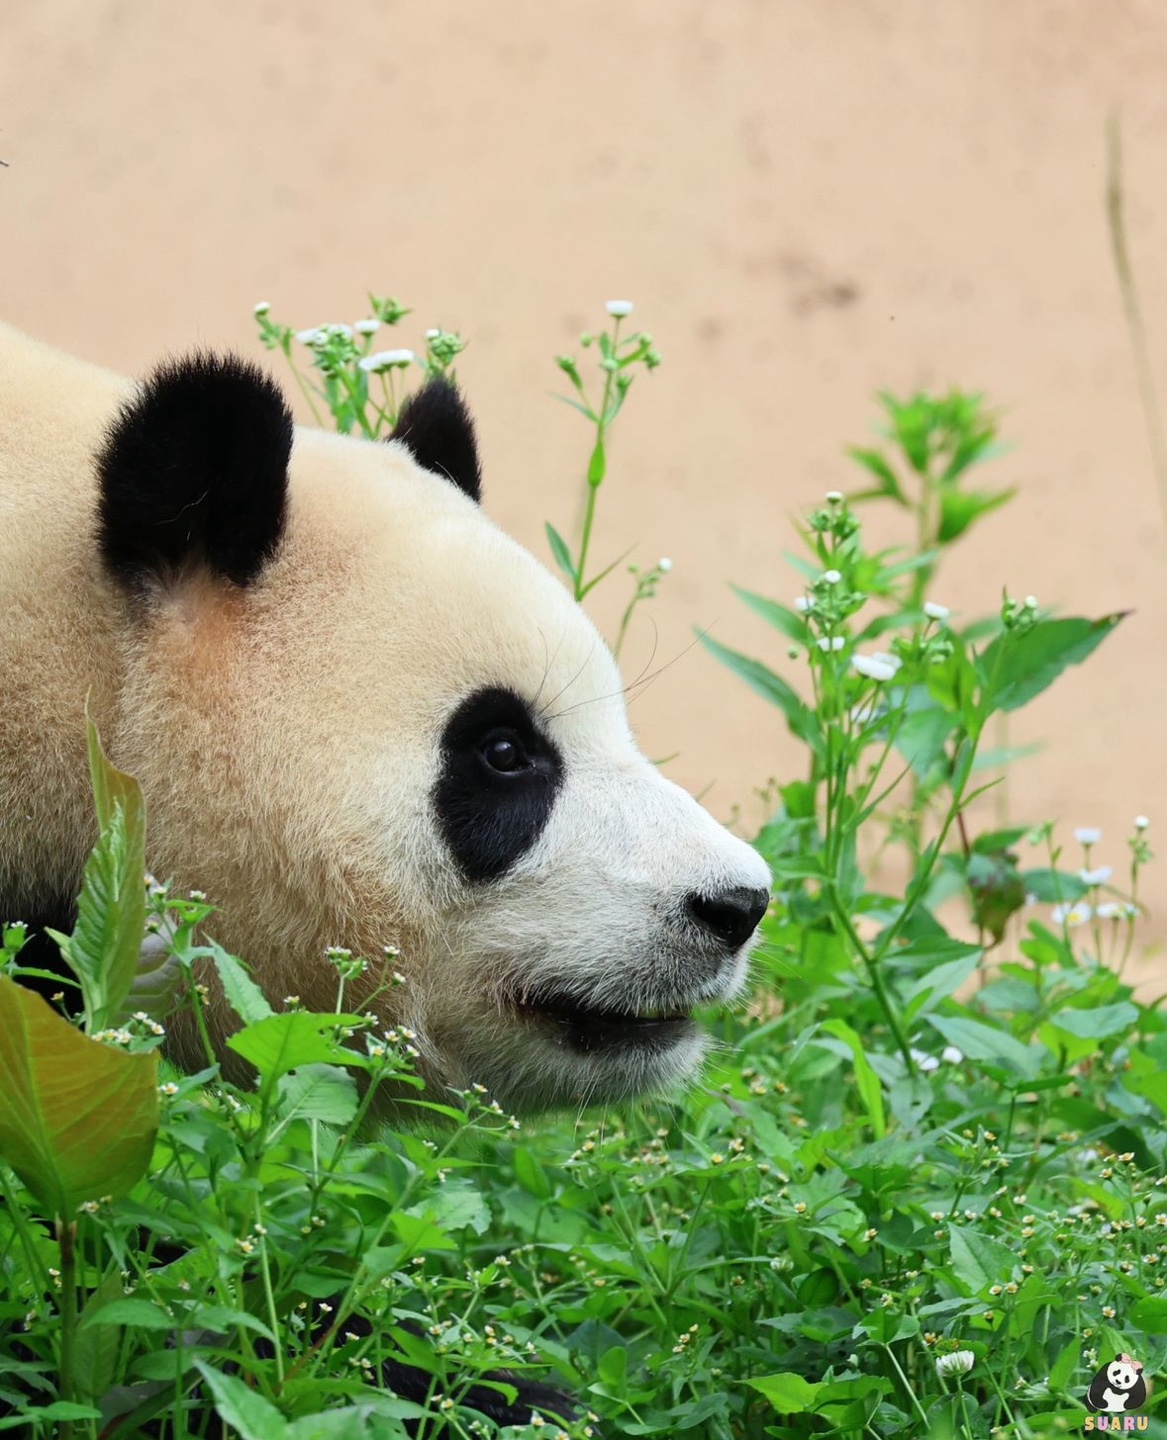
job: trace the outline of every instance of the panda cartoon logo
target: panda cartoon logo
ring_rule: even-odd
[[[294,427],[283,393],[261,370],[234,357],[203,353],[165,362],[138,387],[0,326],[0,671],[10,683],[0,719],[0,917],[69,931],[94,827],[85,753],[85,697],[112,761],[140,780],[146,800],[149,869],[215,902],[215,939],[248,961],[269,997],[297,994],[307,1009],[332,1009],[335,981],[325,950],[338,945],[375,962],[347,999],[416,1032],[422,1078],[436,1087],[481,1085],[514,1113],[610,1102],[693,1076],[705,1044],[692,1011],[738,994],[771,882],[766,864],[638,751],[626,715],[626,687],[601,635],[555,577],[484,515],[474,427],[456,388],[431,380],[406,403],[389,444]],[[237,1022],[209,973],[209,1030],[228,1071],[235,1058],[223,1043]],[[179,1064],[203,1063],[190,1016],[176,1015],[168,1028],[168,1051]]]
[[[1091,1411],[1115,1413],[1132,1412],[1142,1407],[1147,1399],[1147,1388],[1142,1374],[1143,1364],[1124,1352],[1098,1370],[1092,1381],[1086,1397],[1087,1406]]]

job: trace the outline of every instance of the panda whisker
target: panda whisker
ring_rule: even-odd
[[[563,714],[567,713],[572,707],[552,715],[547,714],[551,706],[574,685],[590,664],[595,651],[595,641],[593,641],[586,655],[577,670],[566,684],[539,709],[539,715],[550,719],[554,719]]]
[[[548,653],[547,638],[545,632],[540,629],[540,637],[544,645],[545,658],[543,674],[538,687],[532,699],[532,706],[537,707],[552,666],[559,653],[566,635],[566,627],[563,627],[553,652]]]
[[[700,640],[706,632],[702,631],[696,638],[653,671],[646,673],[647,665],[651,664],[656,652],[656,643],[643,671],[633,680],[619,690],[591,697],[574,703],[545,718],[554,720],[569,714],[590,704],[600,703],[622,695],[630,705],[652,683],[662,674],[686,655]]]

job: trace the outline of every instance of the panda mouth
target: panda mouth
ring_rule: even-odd
[[[687,1012],[657,1006],[639,1011],[624,1011],[609,1006],[594,1007],[568,996],[541,993],[527,996],[515,1006],[519,1011],[557,1030],[558,1039],[580,1053],[591,1054],[632,1047],[662,1049],[670,1047],[693,1032],[694,1024]]]

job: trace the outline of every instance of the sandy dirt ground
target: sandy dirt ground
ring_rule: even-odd
[[[545,518],[568,530],[576,520],[587,437],[581,420],[550,397],[560,386],[550,358],[601,318],[605,299],[629,297],[666,358],[663,369],[637,383],[616,435],[595,554],[674,561],[664,593],[632,634],[627,667],[671,661],[632,709],[645,748],[724,816],[740,805],[747,827],[762,816],[753,790],[770,776],[793,777],[799,759],[776,714],[690,642],[695,625],[798,676],[781,643],[729,593],[729,580],[784,598],[797,590],[780,552],[793,546],[792,517],[853,477],[843,447],[871,436],[876,389],[980,388],[1000,407],[1011,449],[984,478],[1022,491],[952,559],[937,595],[966,617],[995,606],[1003,587],[1075,613],[1134,612],[1099,655],[1016,720],[1010,739],[1048,743],[1014,772],[1007,801],[1014,817],[1102,827],[1096,860],[1122,867],[1131,818],[1140,811],[1165,828],[1167,546],[1110,252],[1104,205],[1106,116],[1123,115],[1130,240],[1159,378],[1167,391],[1167,15],[1156,0],[593,0],[567,7],[534,0],[350,0],[345,4],[224,0],[6,0],[0,71],[0,315],[37,336],[132,374],[195,342],[257,354],[251,308],[261,298],[295,325],[361,317],[370,287],[416,306],[400,344],[438,323],[471,337],[458,371],[480,421],[491,515],[541,554]],[[1167,931],[1167,868],[1148,875],[1152,938]],[[594,611],[610,635],[626,594],[616,585]]]

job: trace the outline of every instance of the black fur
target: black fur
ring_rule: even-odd
[[[390,438],[403,442],[420,466],[445,476],[477,503],[481,500],[481,475],[473,422],[456,387],[446,379],[436,376],[406,401]]]
[[[113,423],[97,461],[99,541],[105,563],[124,584],[135,589],[200,565],[241,586],[252,582],[277,548],[285,523],[288,466],[293,434],[293,420],[280,388],[258,368],[238,358],[201,352],[160,365]]]
[[[45,976],[20,976],[18,982],[51,1003],[54,995],[64,993],[64,1008],[70,1015],[80,1011],[80,992],[73,980],[72,972],[62,958],[56,942],[43,932],[50,928],[67,935],[71,934],[76,922],[77,910],[76,898],[52,898],[34,907],[11,906],[0,897],[0,925],[6,925],[14,921],[23,921],[27,926],[27,938],[19,953],[16,963],[19,967],[50,972]]]
[[[431,798],[443,837],[462,873],[471,881],[484,882],[501,877],[537,840],[548,822],[563,778],[563,764],[557,748],[536,726],[528,706],[515,694],[503,688],[487,688],[468,697],[448,720],[442,738],[442,769]],[[514,746],[524,763],[510,773],[500,773],[486,758],[491,746]]]

